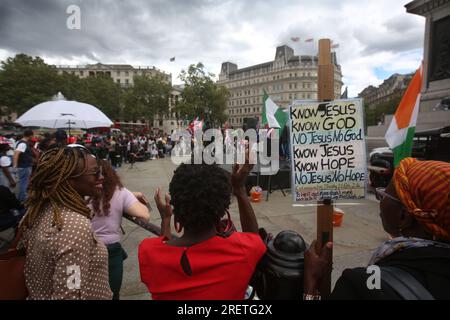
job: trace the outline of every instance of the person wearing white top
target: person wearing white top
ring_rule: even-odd
[[[16,185],[16,182],[14,178],[11,169],[12,160],[6,155],[8,150],[10,149],[10,148],[9,144],[5,143],[1,143],[3,144],[0,144],[0,185],[4,186],[8,188],[13,192]]]

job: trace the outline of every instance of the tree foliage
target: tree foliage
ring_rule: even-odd
[[[126,120],[130,120],[137,119],[141,117],[144,117],[153,121],[156,115],[163,116],[169,112],[169,100],[171,88],[171,85],[166,82],[160,77],[150,77],[143,75],[141,76],[134,76],[133,80],[134,84],[131,88],[127,89],[124,94],[124,116]]]
[[[38,104],[49,100],[52,96],[56,94],[55,90],[59,85],[59,77],[55,68],[48,65],[39,57],[34,58],[23,54],[18,54],[13,58],[9,58],[5,61],[1,61],[0,80],[0,106],[5,106],[8,108],[7,112],[16,112],[20,115],[32,107]]]
[[[149,119],[153,120],[155,115],[163,115],[168,113],[171,85],[159,77],[135,76],[135,85],[130,88],[121,88],[119,84],[115,83],[111,77],[104,75],[90,76],[86,78],[80,78],[72,74],[66,73],[59,75],[56,68],[48,65],[39,57],[34,58],[23,54],[18,54],[13,58],[9,58],[1,63],[0,78],[0,112],[7,114],[15,111],[20,115],[39,103],[47,101],[60,91],[68,100],[73,100],[90,104],[98,108],[111,119],[126,118],[126,120]]]
[[[384,115],[394,114],[397,108],[400,103],[402,96],[401,92],[400,94],[394,96],[389,100],[376,105],[372,109],[368,108],[365,109],[365,118],[366,126],[376,125],[380,122],[384,121]]]
[[[184,82],[184,89],[182,95],[182,99],[175,109],[175,110],[181,117],[191,119],[198,117],[204,118],[207,121],[213,126],[221,125],[226,121],[227,117],[225,113],[226,108],[226,104],[229,94],[228,90],[225,87],[217,85],[213,79],[214,75],[205,71],[202,63],[198,63],[197,65],[191,64],[187,71],[183,70],[180,75],[180,79]]]

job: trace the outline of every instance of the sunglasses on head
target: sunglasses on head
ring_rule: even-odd
[[[74,178],[82,176],[90,175],[94,175],[98,180],[102,175],[102,167],[99,163],[98,160],[97,162],[98,167],[94,169],[89,171],[83,172],[79,174],[72,176]],[[77,148],[82,150],[97,160],[98,159],[94,156],[89,149],[82,145],[78,144],[70,144],[65,147],[72,148]]]
[[[102,167],[100,166],[95,169],[88,171],[87,171],[80,175],[80,176],[93,175],[98,179],[102,176],[103,176],[102,171]]]

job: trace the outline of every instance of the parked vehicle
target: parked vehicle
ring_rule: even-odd
[[[412,156],[413,157],[423,160],[435,160],[447,162],[450,162],[450,126],[417,132],[414,137]],[[382,187],[386,187],[389,183],[392,177],[394,169],[394,158],[392,150],[386,147],[384,148],[376,148],[371,151],[369,157],[369,164],[368,168],[369,172],[369,185],[373,188]]]

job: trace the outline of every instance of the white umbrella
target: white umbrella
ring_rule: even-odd
[[[113,123],[105,114],[95,107],[91,105],[74,101],[56,100],[58,101],[48,101],[34,106],[15,121],[25,127],[35,126],[35,127],[58,128],[81,128],[110,127]]]

